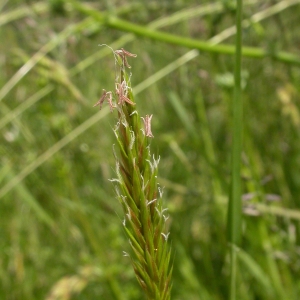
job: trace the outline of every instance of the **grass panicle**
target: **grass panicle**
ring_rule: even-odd
[[[123,49],[114,51],[116,63],[118,69],[115,82],[115,101],[113,101],[113,93],[104,90],[100,99],[95,105],[101,106],[106,100],[111,110],[117,110],[118,118],[114,131],[120,153],[114,150],[116,161],[116,178],[111,181],[115,183],[116,194],[122,206],[125,215],[123,223],[132,251],[131,260],[137,279],[148,299],[165,300],[170,299],[171,282],[170,251],[167,241],[169,234],[166,230],[167,209],[162,207],[162,191],[157,182],[157,178],[159,158],[152,156],[150,150],[150,140],[154,137],[151,130],[151,123],[152,115],[140,117],[136,107],[130,84],[130,77],[125,70],[131,68],[126,58],[137,56]]]

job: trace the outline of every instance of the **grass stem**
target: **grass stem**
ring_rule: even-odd
[[[158,31],[148,27],[135,24],[121,19],[115,16],[104,14],[89,8],[75,1],[72,1],[72,5],[79,11],[92,17],[103,25],[123,31],[132,33],[136,35],[171,44],[183,46],[189,48],[196,49],[201,51],[219,54],[235,55],[236,48],[234,45],[220,44],[216,45],[210,42],[187,38],[164,32]],[[260,59],[268,57],[281,62],[300,66],[300,57],[290,53],[281,51],[275,52],[255,47],[243,47],[241,50],[242,55],[245,57]]]
[[[230,194],[228,208],[228,232],[229,242],[231,246],[230,253],[230,262],[231,266],[230,279],[230,300],[236,300],[236,273],[237,265],[236,251],[235,247],[240,244],[241,236],[241,219],[242,215],[241,204],[241,164],[242,142],[243,118],[242,93],[241,88],[241,73],[242,51],[242,0],[237,0],[236,23],[235,56],[235,66],[234,75],[235,79],[234,96],[232,104],[233,120],[233,139],[231,163],[231,179]]]

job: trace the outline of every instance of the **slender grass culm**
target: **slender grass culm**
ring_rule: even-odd
[[[140,118],[136,106],[131,88],[130,79],[126,71],[130,67],[127,61],[127,57],[137,57],[125,49],[114,51],[116,63],[115,93],[104,91],[101,98],[95,105],[101,107],[105,100],[109,103],[111,111],[117,110],[118,120],[114,130],[117,142],[118,150],[114,149],[114,153],[116,160],[116,178],[111,180],[115,185],[117,197],[122,206],[124,214],[123,225],[132,250],[130,254],[124,253],[130,257],[137,279],[143,290],[148,300],[170,300],[172,266],[170,266],[170,249],[167,242],[169,233],[166,232],[166,210],[162,206],[162,191],[157,182],[157,178],[159,158],[150,155],[150,140],[153,136],[151,129],[152,114]]]
[[[241,225],[242,211],[241,196],[242,192],[241,173],[242,138],[243,124],[243,113],[241,79],[242,46],[242,22],[243,0],[236,0],[236,28],[235,51],[235,63],[234,76],[235,80],[234,93],[232,104],[233,132],[233,142],[231,156],[231,179],[230,194],[228,206],[228,238],[230,245],[230,279],[229,300],[237,300],[236,292],[237,280],[237,247],[240,246],[241,236]]]

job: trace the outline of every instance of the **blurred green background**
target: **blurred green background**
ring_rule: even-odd
[[[128,259],[122,252],[130,250],[122,226],[122,209],[115,197],[113,185],[109,180],[115,176],[113,149],[115,138],[112,130],[117,118],[108,108],[93,108],[104,89],[113,90],[115,71],[112,50],[99,44],[106,44],[116,49],[123,48],[139,56],[130,60],[132,85],[140,115],[153,114],[152,130],[155,137],[152,142],[152,152],[160,157],[159,183],[164,189],[164,201],[169,210],[170,239],[174,256],[173,299],[219,300],[228,298],[229,268],[226,222],[232,130],[233,56],[220,49],[216,52],[191,50],[183,45],[175,45],[163,40],[152,40],[144,34],[149,28],[179,36],[205,42],[234,45],[235,1],[223,0],[197,2],[193,0],[138,1],[120,0],[94,1],[67,1],[62,0],[34,1],[3,0],[0,4],[0,165],[0,299],[8,300],[127,299],[144,299]],[[299,128],[300,73],[299,62],[300,37],[299,30],[300,1],[244,1],[243,45],[267,51],[268,57],[256,59],[248,56],[243,58],[244,143],[243,152],[243,240],[238,256],[238,300],[300,299],[300,151]],[[138,37],[122,25],[115,26],[117,18],[142,26]],[[295,60],[289,63],[272,58],[280,51],[294,55]]]

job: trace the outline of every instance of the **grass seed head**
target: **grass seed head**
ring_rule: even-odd
[[[111,111],[116,108],[118,112],[118,120],[114,130],[119,150],[119,154],[114,150],[114,154],[116,158],[116,170],[117,178],[111,181],[116,185],[117,197],[122,205],[124,216],[123,225],[132,250],[132,256],[126,252],[126,256],[130,256],[137,279],[149,300],[169,300],[171,287],[170,280],[172,269],[169,265],[170,250],[167,242],[170,233],[165,228],[167,218],[164,214],[165,210],[162,204],[162,191],[157,182],[157,177],[159,158],[155,159],[151,154],[149,138],[153,138],[151,127],[152,114],[140,118],[136,106],[130,85],[130,77],[126,72],[126,68],[130,68],[126,58],[132,58],[137,56],[122,48],[113,52],[118,58],[119,73],[115,78],[115,102],[113,102],[113,94],[104,90],[99,100],[95,105],[101,107],[106,99],[109,104]]]

